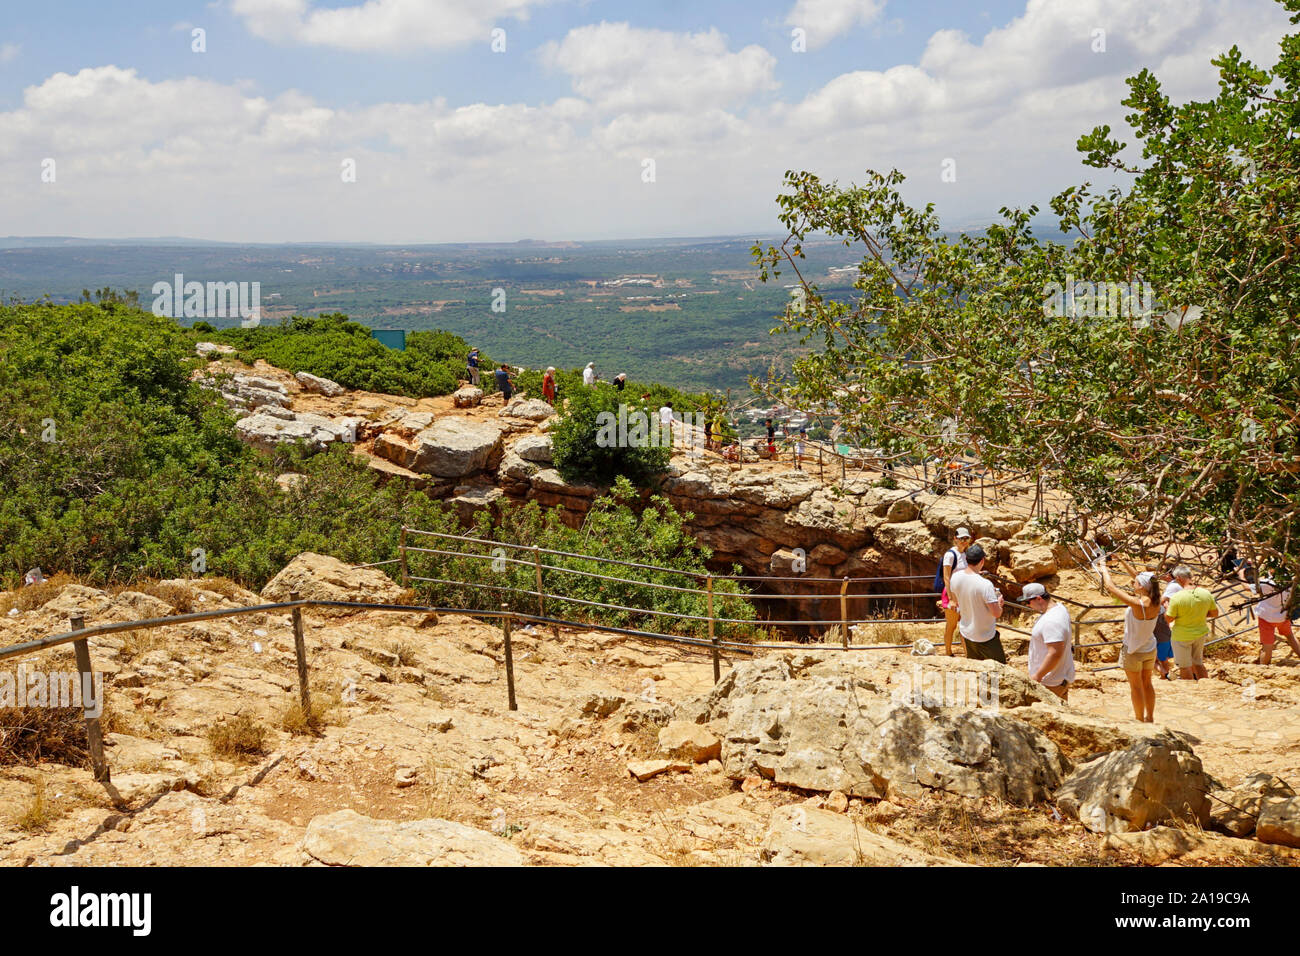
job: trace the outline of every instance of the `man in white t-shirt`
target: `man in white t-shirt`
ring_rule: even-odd
[[[968,659],[990,659],[1006,664],[1006,657],[995,625],[1004,608],[1003,598],[991,582],[980,575],[986,559],[983,547],[972,543],[966,551],[967,568],[951,575],[949,590],[951,597],[956,599],[959,611],[959,628]]]
[[[943,585],[938,606],[945,611],[945,630],[944,635],[945,651],[948,656],[952,656],[952,639],[957,629],[959,618],[959,609],[950,589],[952,575],[967,567],[966,551],[972,540],[971,532],[966,527],[959,527],[956,532],[953,546],[946,551],[942,559],[941,568]]]
[[[1270,664],[1277,635],[1282,635],[1296,656],[1300,657],[1300,644],[1294,634],[1288,614],[1288,607],[1292,592],[1291,588],[1277,585],[1271,576],[1267,575],[1259,579],[1257,586],[1260,598],[1255,608],[1261,643],[1261,650],[1258,662],[1265,665]]]
[[[1042,584],[1030,583],[1022,589],[1022,601],[1040,615],[1031,632],[1028,667],[1030,679],[1042,684],[1063,700],[1067,700],[1069,683],[1075,678],[1075,666],[1072,651],[1072,624],[1067,607],[1053,600]]]
[[[596,379],[596,373],[594,367],[594,362],[589,362],[584,369],[582,373],[584,386],[593,387]]]

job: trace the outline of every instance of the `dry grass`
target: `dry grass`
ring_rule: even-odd
[[[89,766],[85,720],[82,709],[73,707],[52,708],[48,707],[0,708],[0,765],[28,765],[44,762],[55,762],[74,767]]]
[[[65,586],[78,583],[77,579],[65,573],[58,573],[41,584],[21,587],[17,590],[0,595],[0,613],[5,614],[15,608],[24,612],[34,610],[56,597]]]
[[[306,713],[299,699],[294,699],[285,709],[280,718],[281,728],[292,735],[319,735],[325,726],[333,722],[334,713],[342,699],[336,694],[313,689],[311,695],[311,713]]]
[[[195,586],[204,590],[216,593],[229,600],[238,601],[243,599],[245,589],[230,579],[223,577],[202,578],[195,582]]]
[[[176,613],[181,614],[190,613],[197,610],[197,596],[192,587],[186,584],[151,581],[137,584],[134,589],[159,599],[173,608]]]
[[[642,758],[651,758],[660,755],[659,737],[660,726],[650,723],[640,725],[635,731],[629,734],[628,750],[630,755],[634,755]]]
[[[417,662],[417,658],[415,649],[410,643],[402,641],[392,641],[386,646],[386,650],[393,654],[397,659],[399,666],[414,666]]]
[[[161,630],[156,628],[124,632],[123,637],[123,644],[121,650],[121,657],[127,661],[133,661],[150,651],[165,647],[166,641]]]
[[[59,814],[50,805],[46,796],[46,785],[42,776],[35,779],[33,795],[22,814],[15,818],[14,826],[23,832],[32,833],[44,831],[58,818]]]
[[[210,747],[214,755],[244,762],[251,761],[265,752],[265,743],[267,731],[255,718],[247,714],[241,714],[211,726],[206,735]]]
[[[424,776],[427,783],[427,793],[423,814],[424,818],[434,818],[477,825],[478,812],[476,796],[473,789],[471,776],[462,770],[438,764],[431,757],[424,769]]]

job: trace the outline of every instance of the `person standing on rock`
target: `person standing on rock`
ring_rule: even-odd
[[[1029,648],[1029,675],[1031,679],[1043,685],[1062,700],[1067,700],[1069,683],[1075,678],[1075,667],[1072,650],[1072,623],[1067,608],[1059,602],[1053,600],[1042,584],[1030,583],[1022,589],[1022,601],[1040,615],[1032,630]]]
[[[555,367],[548,367],[545,372],[542,385],[543,397],[546,402],[554,406],[556,398]]]
[[[1192,572],[1185,564],[1174,568],[1174,579],[1183,586],[1168,603],[1166,618],[1171,625],[1171,636],[1175,663],[1179,668],[1179,678],[1185,680],[1198,680],[1209,676],[1202,660],[1204,645],[1210,631],[1209,620],[1218,616],[1220,612],[1213,594],[1206,587],[1192,586]]]
[[[509,403],[513,395],[513,383],[510,377],[508,366],[504,362],[494,374],[497,385],[501,392],[505,403]]]
[[[472,386],[478,387],[480,383],[479,354],[479,349],[473,348],[469,353],[467,359],[467,368]]]
[[[1136,721],[1153,722],[1155,692],[1152,682],[1157,654],[1156,626],[1161,616],[1160,584],[1154,572],[1144,571],[1135,575],[1131,592],[1115,586],[1104,558],[1097,565],[1105,590],[1126,605],[1125,628],[1119,662],[1128,682]]]
[[[1005,610],[1003,597],[992,583],[981,575],[986,558],[983,548],[978,544],[972,544],[966,550],[967,567],[951,576],[950,590],[957,603],[959,611],[959,629],[968,659],[990,659],[1005,664],[1007,659],[996,627],[997,620]]]
[[[944,635],[945,653],[949,656],[953,656],[952,641],[958,626],[960,616],[957,603],[951,592],[952,575],[967,568],[966,552],[971,543],[971,532],[963,527],[959,527],[956,532],[953,546],[945,552],[940,564],[938,580],[934,583],[941,588],[941,594],[938,604],[945,614],[945,630]]]

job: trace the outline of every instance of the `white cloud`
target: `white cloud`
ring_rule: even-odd
[[[628,23],[603,23],[572,29],[561,42],[546,44],[541,51],[542,62],[571,76],[574,92],[592,102],[599,111],[615,113],[633,110],[666,111],[692,111],[741,104],[756,93],[775,89],[776,58],[760,46],[750,45],[734,53],[728,49],[726,37],[715,29],[697,33],[680,33],[631,27]]]
[[[6,43],[0,46],[0,64],[7,63],[17,58],[21,51],[21,45],[14,43]]]
[[[224,83],[198,78],[152,80],[131,69],[108,66],[52,75],[24,91],[21,105],[0,115],[0,234],[185,235],[244,241],[307,240],[435,241],[771,232],[779,227],[773,202],[785,169],[810,169],[827,178],[861,180],[864,170],[899,168],[909,176],[904,195],[917,204],[934,201],[948,224],[988,217],[998,206],[1040,204],[1065,185],[1100,177],[1078,164],[1073,142],[1096,124],[1109,123],[1124,140],[1124,77],[1150,66],[1176,100],[1214,95],[1218,78],[1209,60],[1234,41],[1260,65],[1276,62],[1278,38],[1291,30],[1284,13],[1249,0],[1146,0],[1140,9],[1119,0],[1074,0],[1074,6],[1029,0],[1024,16],[977,39],[946,31],[934,33],[916,63],[844,73],[792,101],[778,96],[774,58],[757,45],[734,50],[717,30],[681,34],[605,23],[574,30],[542,52],[546,63],[570,77],[573,93],[552,101],[450,103],[442,97],[347,108],[292,90],[268,96],[248,81]],[[40,183],[40,159],[58,160],[58,183]],[[344,158],[357,160],[357,183],[342,184],[338,171]],[[1107,53],[1090,52],[1093,26],[1107,29]],[[641,180],[641,158],[656,159],[656,182]],[[942,162],[956,161],[957,182],[941,181]]]
[[[306,0],[232,0],[231,9],[254,35],[272,41],[356,51],[383,51],[400,52],[418,49],[449,49],[477,42],[488,45],[492,29],[509,18],[526,19],[530,8],[543,4],[548,0],[368,0],[364,3],[325,8]]]
[[[804,29],[807,34],[807,45],[809,49],[817,49],[857,26],[871,24],[880,17],[885,7],[885,0],[798,0],[786,18],[786,25]]]

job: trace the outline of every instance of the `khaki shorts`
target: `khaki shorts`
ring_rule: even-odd
[[[1146,670],[1154,670],[1155,662],[1157,653],[1155,649],[1145,652],[1130,652],[1122,647],[1119,661],[1121,668],[1127,672],[1135,672],[1139,673]]]
[[[1202,637],[1190,642],[1176,640],[1172,642],[1175,665],[1181,668],[1186,668],[1201,664],[1203,660],[1203,650],[1206,638]]]

